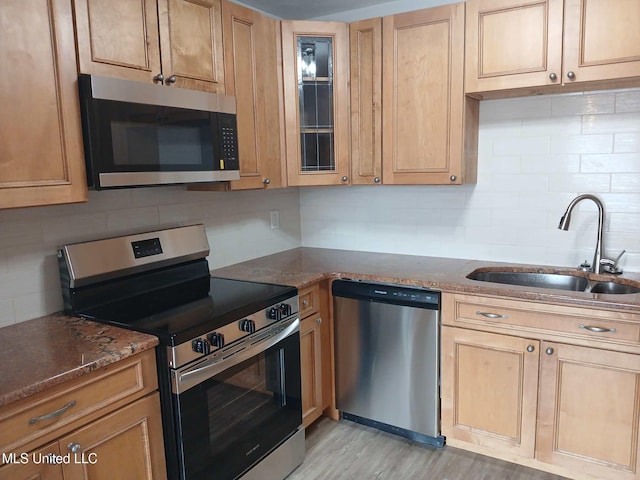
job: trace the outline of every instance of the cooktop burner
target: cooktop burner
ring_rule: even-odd
[[[183,286],[178,285],[158,297],[140,295],[77,312],[80,316],[96,321],[155,335],[163,345],[174,346],[187,342],[204,333],[223,326],[296,295],[298,290],[294,287],[229,279],[214,277],[204,277]]]

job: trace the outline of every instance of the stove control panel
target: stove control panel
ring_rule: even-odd
[[[219,349],[233,348],[234,343],[249,335],[253,334],[275,323],[297,315],[299,310],[299,298],[295,296],[280,302],[269,306],[245,317],[222,326],[217,326],[214,330],[206,331],[189,341],[172,347],[168,346],[167,351],[169,367],[175,369],[204,356],[215,353]]]

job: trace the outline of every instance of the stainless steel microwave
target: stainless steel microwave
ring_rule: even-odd
[[[239,167],[235,97],[119,79],[81,74],[78,80],[88,187],[97,190],[111,188],[192,183],[204,183],[239,179]]]

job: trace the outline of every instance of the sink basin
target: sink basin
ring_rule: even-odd
[[[527,286],[541,288],[548,288],[575,291],[584,291],[587,287],[589,283],[588,279],[584,277],[568,274],[539,273],[533,272],[486,271],[473,271],[466,277],[473,280],[514,285]]]
[[[591,287],[590,292],[594,293],[613,294],[625,294],[640,293],[640,287],[616,282],[610,282],[600,282],[596,283]]]

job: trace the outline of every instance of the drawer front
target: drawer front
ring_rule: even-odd
[[[446,295],[443,308],[443,323],[455,326],[488,326],[512,328],[517,327],[525,331],[548,331],[554,333],[570,334],[574,336],[603,340],[614,340],[634,342],[640,342],[640,315],[626,312],[616,312],[586,308],[563,306],[485,297],[461,295]]]
[[[14,451],[25,444],[33,445],[36,440],[48,441],[92,419],[109,412],[133,400],[157,389],[157,379],[154,350],[150,350],[128,358],[10,405],[0,411],[0,451]]]
[[[319,286],[318,284],[308,287],[299,291],[300,318],[303,319],[309,316],[318,312],[319,296]]]

